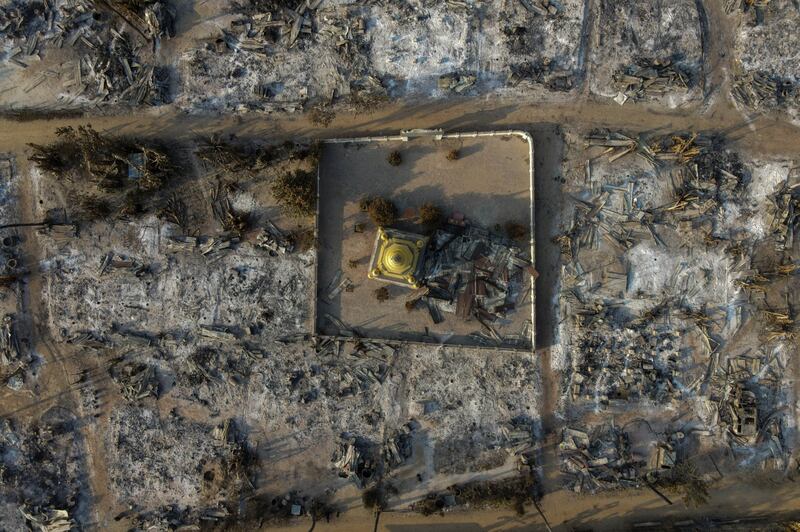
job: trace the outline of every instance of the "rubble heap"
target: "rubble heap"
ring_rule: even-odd
[[[183,90],[180,99],[183,107],[267,111],[296,111],[313,107],[319,117],[330,115],[332,105],[363,112],[391,98],[413,95],[437,96],[498,89],[507,86],[545,85],[549,90],[564,91],[572,89],[578,69],[580,34],[584,13],[583,4],[575,0],[548,1],[542,0],[475,2],[471,0],[392,2],[309,2],[288,3],[264,0],[248,0],[235,3],[231,22],[201,48],[184,53],[182,63]]]
[[[21,389],[24,384],[26,371],[33,361],[33,356],[29,349],[24,349],[20,340],[15,315],[7,314],[0,323],[0,379],[11,389],[17,391]]]
[[[257,110],[298,111],[310,99],[330,102],[336,96],[385,97],[386,91],[368,64],[370,45],[365,36],[365,18],[369,9],[357,6],[329,7],[319,0],[289,6],[281,2],[248,0],[233,4],[237,15],[218,37],[203,48],[186,52],[184,59],[189,73],[186,77],[185,97],[194,103],[212,107],[235,105]],[[220,96],[209,96],[207,91],[199,91],[200,87],[214,82],[219,76],[236,78],[236,87],[227,86]],[[324,74],[337,64],[341,70],[328,76]],[[318,76],[323,77],[326,85],[333,81],[331,88],[322,88]]]
[[[798,233],[800,233],[800,179],[796,182],[791,184],[787,182],[775,196],[774,201],[776,212],[771,228],[778,241],[780,247],[785,250],[789,250],[793,249]]]
[[[319,342],[315,349],[324,369],[322,385],[329,396],[341,398],[359,395],[366,392],[374,386],[379,386],[386,380],[389,371],[397,356],[397,348],[389,344],[363,339],[355,340],[350,351],[342,358],[345,349],[347,345],[344,341],[327,338]],[[340,335],[345,336],[358,334],[340,322]]]
[[[646,463],[636,460],[632,455],[628,435],[620,429],[612,426],[598,428],[590,434],[584,431],[565,427],[562,434],[562,441],[559,446],[561,463],[561,471],[567,475],[566,488],[578,493],[585,492],[593,493],[608,489],[639,487],[641,480],[639,470]]]
[[[636,100],[642,100],[649,96],[660,96],[677,89],[687,90],[692,83],[690,74],[670,59],[662,60],[655,59],[649,60],[644,59],[619,71],[613,77],[619,91],[627,97]]]
[[[340,477],[353,479],[361,489],[377,479],[379,473],[383,470],[378,459],[378,445],[364,438],[346,435],[342,435],[342,439],[331,460],[332,464]]]
[[[160,1],[150,0],[136,3],[138,10],[129,9],[128,3],[118,1],[98,2],[91,0],[55,0],[44,2],[31,2],[16,0],[9,5],[0,8],[0,42],[6,41],[5,53],[0,54],[0,62],[8,62],[26,70],[29,65],[44,58],[50,48],[72,48],[76,58],[56,68],[41,72],[33,78],[24,90],[30,92],[50,78],[59,78],[74,102],[91,105],[120,103],[143,104],[159,104],[169,100],[169,75],[167,69],[156,66],[153,61],[153,53],[145,48],[163,36],[172,34],[173,18],[171,10]]]
[[[617,325],[618,321],[606,307],[593,312],[588,310],[578,311],[577,321],[580,337],[577,343],[577,349],[580,354],[575,373],[572,375],[571,394],[573,400],[584,399],[606,405],[613,401],[635,401],[646,397],[658,403],[670,402],[673,394],[681,385],[679,381],[679,361],[680,347],[679,332],[673,328],[653,323],[641,324],[634,320]]]
[[[123,504],[135,503],[141,507],[155,507],[166,504],[174,504],[180,507],[195,506],[197,493],[203,488],[208,497],[207,504],[212,505],[224,499],[226,488],[232,491],[226,495],[234,494],[246,480],[242,475],[243,451],[241,444],[235,441],[233,431],[227,422],[220,427],[213,427],[185,419],[174,414],[161,418],[156,411],[124,405],[112,412],[107,440],[109,459],[108,467],[111,486],[116,497]],[[180,442],[180,445],[167,444],[163,442]]]
[[[709,363],[703,356],[716,354],[739,324],[737,312],[720,313],[716,309],[733,305],[737,286],[759,285],[754,274],[747,277],[747,251],[754,240],[751,233],[741,230],[755,215],[744,207],[750,172],[720,138],[693,134],[675,134],[653,139],[637,138],[613,132],[595,131],[586,138],[590,149],[600,153],[586,163],[586,180],[590,187],[575,194],[574,214],[568,230],[556,239],[565,259],[563,300],[567,323],[571,324],[569,345],[574,369],[568,391],[573,401],[607,406],[616,401],[649,400],[664,404],[698,387],[704,377],[690,368]],[[630,164],[636,171],[617,176],[611,164],[634,155],[639,159]],[[612,178],[599,183],[595,174],[607,171]],[[735,223],[725,215],[732,210],[743,220]],[[761,272],[765,282],[778,276],[776,272]]]
[[[424,286],[408,297],[412,301],[419,301],[426,306],[435,324],[444,321],[443,312],[464,320],[476,319],[484,330],[473,335],[483,344],[512,344],[529,342],[529,334],[524,333],[516,337],[503,337],[496,331],[496,325],[505,323],[507,316],[514,312],[516,307],[529,296],[530,284],[528,280],[533,271],[530,261],[525,257],[525,253],[513,242],[474,225],[467,224],[463,226],[453,225],[436,231],[431,239],[431,248],[426,255],[423,271]]]
[[[747,458],[752,456],[771,463],[769,469],[782,470],[786,468],[791,455],[791,448],[784,442],[784,435],[789,423],[780,391],[782,368],[787,361],[788,351],[779,345],[764,352],[753,355],[746,354],[727,358],[727,362],[718,366],[711,378],[709,393],[711,401],[716,404],[719,415],[719,425],[730,440],[734,452]]]
[[[589,82],[591,91],[595,94],[615,99],[616,103],[623,104],[628,100],[657,100],[671,107],[701,96],[698,89],[703,84],[703,30],[704,8],[691,0],[678,0],[667,5],[631,0],[603,0],[592,8],[595,12],[596,22],[593,31],[596,35],[596,45],[590,46],[588,52],[593,74]]]
[[[269,250],[272,253],[279,253],[284,254],[294,252],[294,242],[268,219],[262,233],[258,235],[256,246]]]
[[[5,296],[4,291],[12,287],[19,278],[22,267],[18,254],[18,246],[21,240],[17,234],[11,230],[7,229],[0,233],[0,301]],[[17,204],[13,195],[15,172],[15,160],[11,157],[0,154],[0,223],[9,223],[13,221],[15,215]]]
[[[120,388],[121,393],[126,400],[130,402],[140,400],[150,396],[158,397],[159,387],[155,367],[151,365],[136,363],[114,363],[109,370],[112,379]]]
[[[761,110],[780,109],[787,111],[789,119],[796,121],[800,110],[800,78],[798,74],[800,62],[796,53],[800,40],[793,30],[800,22],[800,11],[795,1],[729,0],[726,7],[729,12],[740,11],[734,17],[740,21],[736,28],[734,53],[736,58],[734,65],[732,93],[737,102],[745,108]]]

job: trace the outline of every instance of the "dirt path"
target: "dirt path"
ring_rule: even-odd
[[[707,102],[712,102],[716,100],[725,100],[729,97],[731,84],[730,76],[733,69],[734,54],[732,53],[735,43],[735,26],[738,20],[736,16],[726,14],[722,1],[703,2],[697,0],[698,11],[700,15],[703,34],[703,48],[705,68],[705,83],[704,92]],[[711,27],[715,31],[710,31]]]

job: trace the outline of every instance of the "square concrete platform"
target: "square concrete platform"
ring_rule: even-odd
[[[464,320],[446,312],[443,323],[435,324],[423,304],[418,310],[406,311],[405,302],[410,289],[368,279],[369,262],[378,228],[358,206],[362,197],[384,197],[395,203],[400,218],[394,227],[419,233],[426,229],[416,224],[415,213],[422,204],[429,202],[439,207],[445,217],[461,214],[471,223],[502,234],[505,223],[514,222],[530,228],[529,236],[534,234],[530,148],[527,140],[521,136],[506,134],[491,137],[463,138],[412,137],[407,140],[383,140],[325,143],[320,163],[319,190],[317,299],[315,333],[322,335],[337,335],[339,330],[329,315],[369,338],[494,347],[530,350],[533,344],[533,300],[532,279],[525,274],[523,293],[514,311],[496,325],[497,332],[509,341],[500,344],[481,341],[472,334],[483,329],[477,319]],[[526,258],[532,260],[533,241],[526,238],[520,245]],[[399,166],[391,166],[386,160],[393,150],[400,153],[402,161]],[[378,301],[374,292],[385,285],[391,295],[387,301]],[[448,160],[447,153],[455,149],[460,152],[457,160]],[[331,286],[343,286],[331,296]]]

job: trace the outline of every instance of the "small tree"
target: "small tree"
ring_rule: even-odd
[[[161,219],[174,224],[178,226],[186,232],[188,232],[189,226],[189,222],[188,209],[184,201],[176,194],[172,194],[167,199],[164,205],[158,213],[158,217]]]
[[[301,253],[313,248],[317,249],[317,242],[313,228],[299,228],[290,234],[290,239],[294,244],[297,251]]]
[[[394,150],[388,155],[387,162],[392,166],[399,166],[402,162],[402,158],[400,152],[396,150]]]
[[[454,161],[458,159],[460,154],[458,149],[451,149],[447,154],[446,158],[450,161]]]
[[[692,507],[699,507],[707,503],[709,498],[708,489],[708,483],[702,479],[693,463],[686,461],[676,465],[677,473],[683,484],[683,500],[686,505]]]
[[[423,225],[432,226],[436,225],[441,220],[442,216],[441,210],[436,206],[429,202],[422,204],[419,210],[419,220]]]
[[[368,196],[363,196],[359,201],[359,210],[362,212],[368,212],[370,204],[371,204],[372,200],[372,198]]]
[[[381,226],[389,226],[395,222],[397,214],[397,210],[394,204],[390,200],[383,198],[376,198],[369,202],[368,211],[370,217],[375,224]]]

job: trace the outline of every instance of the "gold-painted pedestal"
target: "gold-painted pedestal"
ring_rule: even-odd
[[[377,233],[369,268],[368,278],[411,288],[419,288],[420,274],[423,263],[424,253],[428,243],[428,237],[393,229],[379,228]]]

